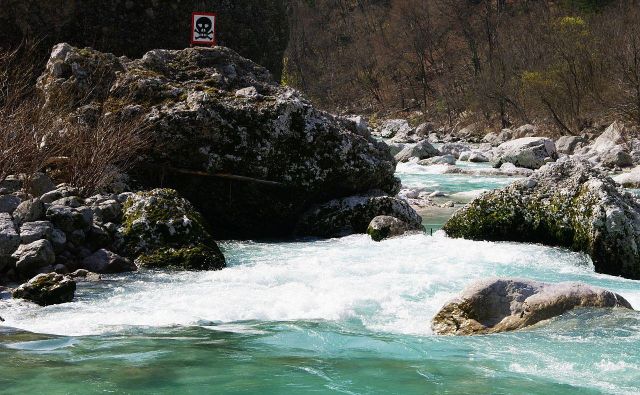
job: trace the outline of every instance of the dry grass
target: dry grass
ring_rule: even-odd
[[[29,186],[29,179],[37,172],[45,171],[53,166],[58,171],[50,173],[56,182],[66,182],[78,188],[83,195],[93,194],[105,188],[119,175],[129,169],[138,155],[149,144],[148,131],[141,119],[105,113],[100,108],[95,121],[89,122],[76,115],[64,113],[52,113],[49,108],[66,108],[62,106],[44,106],[35,90],[32,79],[34,74],[33,47],[23,46],[14,50],[0,52],[0,183],[10,175],[19,175],[25,179],[25,186]]]

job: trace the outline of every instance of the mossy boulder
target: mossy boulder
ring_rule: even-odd
[[[225,259],[211,235],[207,224],[199,212],[195,209],[191,203],[179,195],[174,189],[156,189],[146,192],[139,192],[132,196],[123,205],[123,222],[119,232],[123,241],[123,251],[129,256],[136,258],[136,265],[149,267],[165,267],[191,269],[222,269],[225,265]]]
[[[62,106],[58,110],[65,112],[69,103],[79,108],[69,110],[69,115],[93,122],[86,109],[95,108],[104,110],[93,118],[97,121],[108,115],[137,116],[143,119],[151,137],[151,142],[131,171],[131,179],[148,188],[166,186],[177,190],[198,208],[205,218],[217,225],[213,232],[217,238],[258,238],[290,235],[301,214],[315,204],[376,189],[394,196],[399,191],[399,180],[394,176],[395,162],[384,143],[376,141],[353,121],[318,110],[296,90],[279,84],[266,69],[224,47],[149,51],[140,59],[117,58],[88,49],[79,49],[66,44],[60,44],[55,47],[38,85],[40,92],[50,106]],[[98,86],[88,94],[94,77],[102,75]],[[86,97],[83,108],[76,103],[78,97]]]
[[[56,273],[43,273],[34,277],[14,290],[12,294],[13,297],[28,300],[43,306],[64,303],[72,301],[76,290],[76,282],[70,278]]]
[[[563,247],[590,254],[597,272],[636,279],[640,279],[640,205],[634,196],[618,188],[614,181],[585,161],[577,159],[569,159],[544,166],[529,178],[517,181],[502,189],[485,193],[454,214],[444,226],[444,231],[451,237],[481,240],[530,242]]]

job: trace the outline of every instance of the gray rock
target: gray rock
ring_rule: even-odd
[[[27,188],[33,196],[40,196],[46,193],[55,189],[55,185],[52,181],[50,177],[43,173],[35,173],[33,177],[29,180],[29,184]]]
[[[45,213],[45,205],[40,199],[36,198],[29,200],[23,201],[16,209],[13,214],[14,222],[19,226],[25,222],[31,222],[38,221],[44,219]]]
[[[386,216],[377,216],[372,219],[367,228],[367,234],[375,241],[381,241],[388,238],[402,235],[408,232],[415,231],[423,231],[422,226],[412,226],[403,221],[391,216]]]
[[[484,154],[480,152],[475,151],[470,153],[468,160],[469,162],[480,163],[485,162],[489,162],[489,158]]]
[[[419,125],[415,130],[415,135],[420,138],[424,138],[427,137],[434,132],[435,128],[434,124],[430,122],[426,122]]]
[[[95,106],[109,106],[109,116],[129,116],[135,111],[146,122],[152,142],[144,153],[144,160],[135,162],[133,172],[148,170],[149,175],[144,181],[149,188],[165,185],[178,188],[215,226],[216,236],[242,238],[288,236],[301,214],[313,203],[377,188],[393,196],[399,189],[399,182],[394,176],[395,163],[384,143],[358,132],[356,125],[317,109],[297,91],[274,80],[267,70],[225,47],[205,48],[201,47],[178,50],[152,50],[139,59],[120,58],[89,49],[66,46],[64,56],[52,55],[37,87],[48,106],[62,115],[80,116],[86,111],[72,107],[79,97],[87,97],[86,79],[74,74],[74,64],[81,65],[84,76],[101,75],[99,87],[92,87],[91,97]],[[237,89],[254,86],[266,100],[248,100],[234,97]],[[219,177],[223,174],[244,177],[233,181],[232,198],[230,202],[228,183]],[[163,176],[162,167],[192,170]],[[67,69],[71,73],[56,75],[54,65]],[[202,172],[211,176],[211,182],[202,182]]]
[[[569,155],[573,155],[576,150],[584,146],[588,142],[581,136],[563,136],[556,140],[555,145],[558,152],[562,154]]]
[[[532,137],[537,135],[538,133],[537,128],[533,125],[529,124],[525,124],[513,130],[512,134],[511,139],[518,139],[526,137]]]
[[[602,166],[613,168],[611,167],[629,167],[633,166],[633,158],[626,150],[623,146],[616,146],[604,153],[600,157]]]
[[[235,96],[250,99],[257,99],[261,97],[261,96],[253,85],[248,87],[239,89],[235,91]]]
[[[69,274],[69,278],[70,277],[77,281],[83,281],[92,282],[99,281],[101,280],[101,276],[97,273],[91,272],[85,269],[79,269]]]
[[[589,254],[597,272],[640,280],[640,204],[633,196],[618,189],[614,181],[593,167],[589,162],[575,158],[548,164],[532,174],[529,179],[516,181],[503,189],[485,193],[452,216],[443,228],[449,236],[480,240],[493,240],[541,243],[557,246],[562,246]],[[534,187],[530,180],[537,182]]]
[[[10,214],[6,213],[0,213],[0,272],[11,261],[11,256],[16,250],[20,244],[20,237],[16,230],[15,226]]]
[[[552,140],[546,138],[536,137],[526,137],[503,143],[495,149],[495,167],[499,167],[504,163],[508,162],[520,167],[532,169],[538,169],[550,160],[556,160],[558,157],[555,146]]]
[[[426,140],[418,143],[414,145],[409,145],[405,147],[402,151],[395,156],[395,160],[398,162],[407,162],[412,158],[425,159],[440,155],[440,152],[435,148]]]
[[[29,222],[23,223],[20,229],[20,236],[22,244],[28,244],[41,239],[49,239],[50,241],[53,231],[53,224],[48,221],[36,221],[34,222]]]
[[[13,297],[28,300],[44,306],[69,302],[73,300],[76,288],[76,282],[68,277],[55,273],[49,273],[45,274],[39,274],[13,291]]]
[[[448,154],[453,156],[458,159],[463,152],[471,151],[471,146],[465,143],[457,142],[450,142],[445,144],[440,148],[440,152],[444,155]]]
[[[58,253],[63,251],[67,241],[66,235],[62,230],[58,229],[53,229],[50,238],[54,251]]]
[[[379,128],[378,134],[384,138],[391,138],[399,133],[407,135],[412,134],[412,129],[408,124],[407,120],[403,119],[392,119],[383,121]]]
[[[22,201],[20,198],[14,195],[2,195],[0,198],[0,213],[7,213],[12,214],[16,209]]]
[[[543,283],[531,280],[510,278],[491,278],[474,282],[463,291],[461,296],[447,303],[432,320],[432,330],[438,335],[468,335],[494,333],[521,329],[560,315],[575,308],[621,308],[632,309],[631,305],[622,296],[598,287],[593,287],[583,283],[569,282],[554,284]]]
[[[51,243],[47,240],[37,240],[37,241],[27,244],[20,245],[16,251],[11,256],[16,262],[15,264],[17,272],[24,278],[35,273],[39,268],[51,265],[55,263],[55,254]]]
[[[77,208],[84,205],[84,201],[80,198],[76,196],[69,196],[67,197],[62,197],[58,199],[51,202],[51,205],[56,206],[67,206],[73,208]]]
[[[134,271],[138,268],[129,260],[105,249],[100,249],[93,254],[82,260],[82,267],[87,270],[96,273],[116,273]]]
[[[296,233],[300,236],[331,237],[340,237],[352,234],[366,233],[369,224],[375,217],[383,215],[392,216],[406,223],[409,227],[417,229],[421,227],[422,219],[409,205],[406,201],[397,198],[386,196],[353,196],[345,198],[336,199],[314,207],[304,214],[297,226]]]
[[[122,212],[122,206],[118,201],[114,200],[106,200],[90,207],[93,211],[94,220],[102,223],[111,222],[118,222],[121,220]]]
[[[52,222],[54,226],[68,233],[70,233],[76,230],[88,230],[92,223],[93,219],[93,213],[91,209],[83,206],[76,208],[65,206],[52,205],[47,209],[46,214],[47,219]]]
[[[451,165],[455,165],[456,163],[456,158],[452,155],[448,154],[446,155],[438,156],[422,160],[419,161],[418,164],[423,165],[447,164]]]
[[[388,141],[385,144],[387,145],[392,156],[394,156],[394,157],[399,153],[408,145],[404,143],[400,143]]]

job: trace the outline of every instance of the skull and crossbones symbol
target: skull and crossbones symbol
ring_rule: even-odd
[[[195,27],[195,31],[196,35],[195,39],[200,40],[204,39],[211,40],[213,35],[212,28],[212,20],[206,17],[201,17],[196,20]]]

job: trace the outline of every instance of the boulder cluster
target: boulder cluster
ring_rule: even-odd
[[[172,190],[160,189],[140,193],[101,194],[85,198],[80,197],[77,189],[64,184],[56,186],[42,173],[37,179],[41,195],[29,196],[20,191],[20,179],[10,178],[0,186],[0,278],[2,282],[25,282],[13,292],[15,297],[28,299],[44,305],[72,300],[76,277],[86,278],[87,273],[118,273],[138,270],[138,266],[195,269],[219,269],[225,266],[224,257],[209,232],[204,220],[191,204]]]

